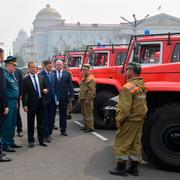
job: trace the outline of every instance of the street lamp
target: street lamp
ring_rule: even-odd
[[[137,23],[136,25],[137,21],[135,14],[133,14],[134,21],[134,25],[136,29]]]
[[[135,14],[131,15],[133,16],[134,21],[132,22],[121,16],[121,20],[122,19],[132,25],[133,32],[134,36],[135,34],[136,36],[137,26],[143,22],[145,18],[146,20],[147,16],[148,18],[150,14],[147,14],[143,19],[139,20],[136,19],[136,15]]]

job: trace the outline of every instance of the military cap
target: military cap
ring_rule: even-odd
[[[16,62],[17,57],[13,56],[8,56],[6,60],[4,60],[5,65],[6,64],[10,64],[8,63],[15,65],[16,67],[17,63],[17,60]]]
[[[68,68],[68,64],[66,63],[64,63],[64,68]]]
[[[130,69],[132,69],[138,76],[141,72],[141,65],[138,63],[134,62],[130,62],[128,66],[127,65],[127,70]]]
[[[84,64],[82,69],[85,70],[91,69],[90,68],[90,64]]]

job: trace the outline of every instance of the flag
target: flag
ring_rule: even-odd
[[[158,12],[161,8],[161,4],[158,8]]]

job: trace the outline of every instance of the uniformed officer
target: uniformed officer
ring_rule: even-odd
[[[19,97],[19,93],[18,82],[15,77],[14,74],[17,65],[16,58],[17,57],[12,56],[8,56],[6,60],[4,61],[6,66],[5,71],[4,71],[6,83],[7,95],[9,111],[7,118],[5,122],[2,136],[3,150],[7,152],[15,152],[15,149],[12,148],[18,148],[22,147],[16,144],[15,143],[14,138],[16,122],[17,112],[17,101]]]
[[[127,83],[124,85],[120,94],[120,99],[116,113],[116,123],[117,129],[114,148],[115,152],[115,156],[117,161],[117,165],[115,169],[110,171],[111,174],[116,175],[126,176],[128,172],[134,176],[138,176],[138,165],[141,158],[141,138],[143,125],[146,113],[147,113],[146,91],[146,87],[145,87],[143,78],[139,77],[141,72],[141,68],[140,64],[134,62],[130,62],[128,66],[126,71],[126,75]],[[126,161],[130,158],[131,161],[129,169],[126,172]]]
[[[81,105],[81,109],[84,120],[84,123],[85,127],[81,129],[86,131],[84,132],[92,132],[94,129],[94,125],[93,108],[93,103],[96,93],[96,83],[92,75],[90,75],[90,64],[84,64],[82,69],[83,71],[83,78],[80,84],[80,92],[79,97]]]
[[[4,123],[6,119],[6,117],[9,111],[7,98],[6,89],[6,85],[4,73],[4,68],[1,67],[1,64],[4,60],[4,50],[0,48],[0,162],[5,162],[13,160],[9,158],[8,158],[4,152],[3,153],[2,140],[2,134],[4,126]]]

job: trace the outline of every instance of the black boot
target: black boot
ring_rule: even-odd
[[[139,176],[138,170],[138,166],[139,162],[137,161],[132,161],[130,164],[130,166],[127,170],[127,172],[133,175],[134,176]]]
[[[109,170],[109,173],[113,175],[126,176],[127,176],[126,167],[126,161],[121,161],[123,162],[117,162],[117,167],[115,169],[111,170]]]

